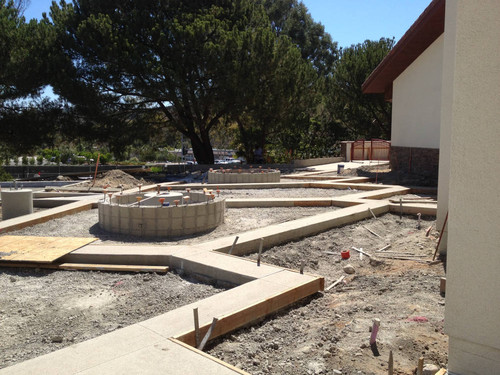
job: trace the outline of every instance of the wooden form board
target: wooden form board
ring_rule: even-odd
[[[96,240],[96,238],[59,237],[15,236],[0,236],[0,261],[21,262],[51,263],[71,252]]]
[[[104,271],[134,272],[150,272],[165,273],[169,271],[169,266],[154,266],[132,265],[124,265],[102,264],[90,264],[68,263],[63,263],[58,266],[58,269],[71,270],[81,270]]]
[[[284,291],[274,296],[266,298],[244,308],[219,317],[216,325],[210,339],[213,339],[235,330],[266,316],[319,291],[324,290],[324,277],[315,277],[294,287]],[[195,346],[195,332],[194,329],[176,336],[173,338],[188,345]],[[200,327],[200,333],[201,337],[205,336],[211,324],[206,324]]]
[[[61,270],[71,270],[94,271],[126,272],[142,272],[147,273],[152,272],[161,273],[165,273],[169,271],[169,266],[157,266],[135,265],[100,264],[72,263],[45,263],[23,262],[13,262],[5,261],[7,262],[0,261],[0,267],[30,268],[37,268]]]

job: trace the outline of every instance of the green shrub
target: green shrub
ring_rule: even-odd
[[[0,181],[9,181],[13,180],[13,177],[1,167],[0,168]]]

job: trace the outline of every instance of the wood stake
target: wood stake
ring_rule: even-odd
[[[420,357],[418,361],[417,374],[418,375],[422,375],[423,373],[424,357]]]
[[[372,320],[374,321],[373,322],[372,331],[370,339],[370,345],[372,345],[376,343],[376,339],[378,332],[380,324],[380,319],[376,318]]]
[[[371,258],[373,256],[370,254],[365,252],[361,249],[355,248],[357,247],[352,247],[352,249],[367,256],[367,257]]]
[[[393,354],[392,349],[389,354],[388,371],[388,375],[393,375]]]
[[[400,205],[400,220],[402,220],[403,210],[402,199],[401,197],[399,201]]]
[[[432,225],[428,227],[425,234],[427,238],[428,236],[429,238],[430,231],[431,231],[433,226]]]
[[[239,238],[240,237],[236,236],[234,241],[228,253],[230,255],[231,255],[234,248]]]
[[[391,244],[389,244],[380,249],[375,251],[376,252],[381,252],[391,247]]]
[[[305,264],[304,260],[301,260],[300,273],[301,274],[303,274]]]
[[[421,228],[421,213],[417,213],[418,220],[417,229],[420,230]]]
[[[340,283],[345,279],[345,276],[342,276],[332,284],[325,289],[327,291],[328,291],[333,288]]]
[[[257,266],[260,266],[261,259],[261,255],[263,247],[264,240],[262,237],[260,240],[260,244],[259,249],[257,261]]]
[[[447,212],[440,234],[437,246],[436,247],[434,255],[432,260],[434,261],[436,256],[441,242],[445,227],[447,223],[448,217],[448,212]]]
[[[194,308],[193,311],[194,318],[195,334],[195,345],[197,348],[200,344],[200,334],[199,323],[198,308]]]
[[[377,237],[382,239],[382,237],[378,234],[370,229],[366,227],[363,227],[366,229],[372,234],[376,236]]]
[[[198,349],[202,351],[204,347],[208,341],[215,327],[218,320],[217,318],[213,318],[212,324],[204,337],[202,341],[198,347]]]
[[[372,215],[374,219],[378,219],[377,218],[372,209],[370,208],[368,208],[368,209]]]

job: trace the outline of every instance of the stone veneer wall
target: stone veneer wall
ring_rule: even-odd
[[[225,199],[218,199],[210,200],[200,193],[185,193],[191,197],[191,203],[177,206],[172,205],[168,207],[152,206],[132,204],[122,204],[126,202],[134,202],[137,195],[121,196],[119,206],[113,198],[112,203],[102,201],[98,203],[99,219],[99,226],[106,231],[119,234],[153,238],[182,236],[205,232],[213,229],[224,222],[225,206]],[[200,204],[195,202],[208,199]]]
[[[392,170],[407,173],[428,177],[434,179],[438,179],[439,161],[439,149],[429,148],[403,147],[399,146],[391,146],[390,153],[390,163]]]
[[[271,183],[280,182],[280,171],[273,170],[271,171],[256,169],[255,168],[253,173],[247,171],[239,173],[237,172],[229,172],[223,173],[220,171],[208,171],[208,183],[211,184],[238,183]]]

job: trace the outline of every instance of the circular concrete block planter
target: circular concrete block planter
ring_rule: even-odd
[[[222,168],[218,170],[209,170],[208,175],[208,184],[215,184],[238,183],[275,183],[280,182],[280,171],[273,169],[262,169],[258,168],[241,170],[243,169],[224,169]]]
[[[101,228],[109,232],[126,235],[151,238],[158,238],[175,237],[206,232],[215,228],[224,222],[225,206],[225,200],[204,193],[194,192],[174,192],[162,194],[144,193],[122,195],[115,195],[98,203],[99,219],[99,224]]]

